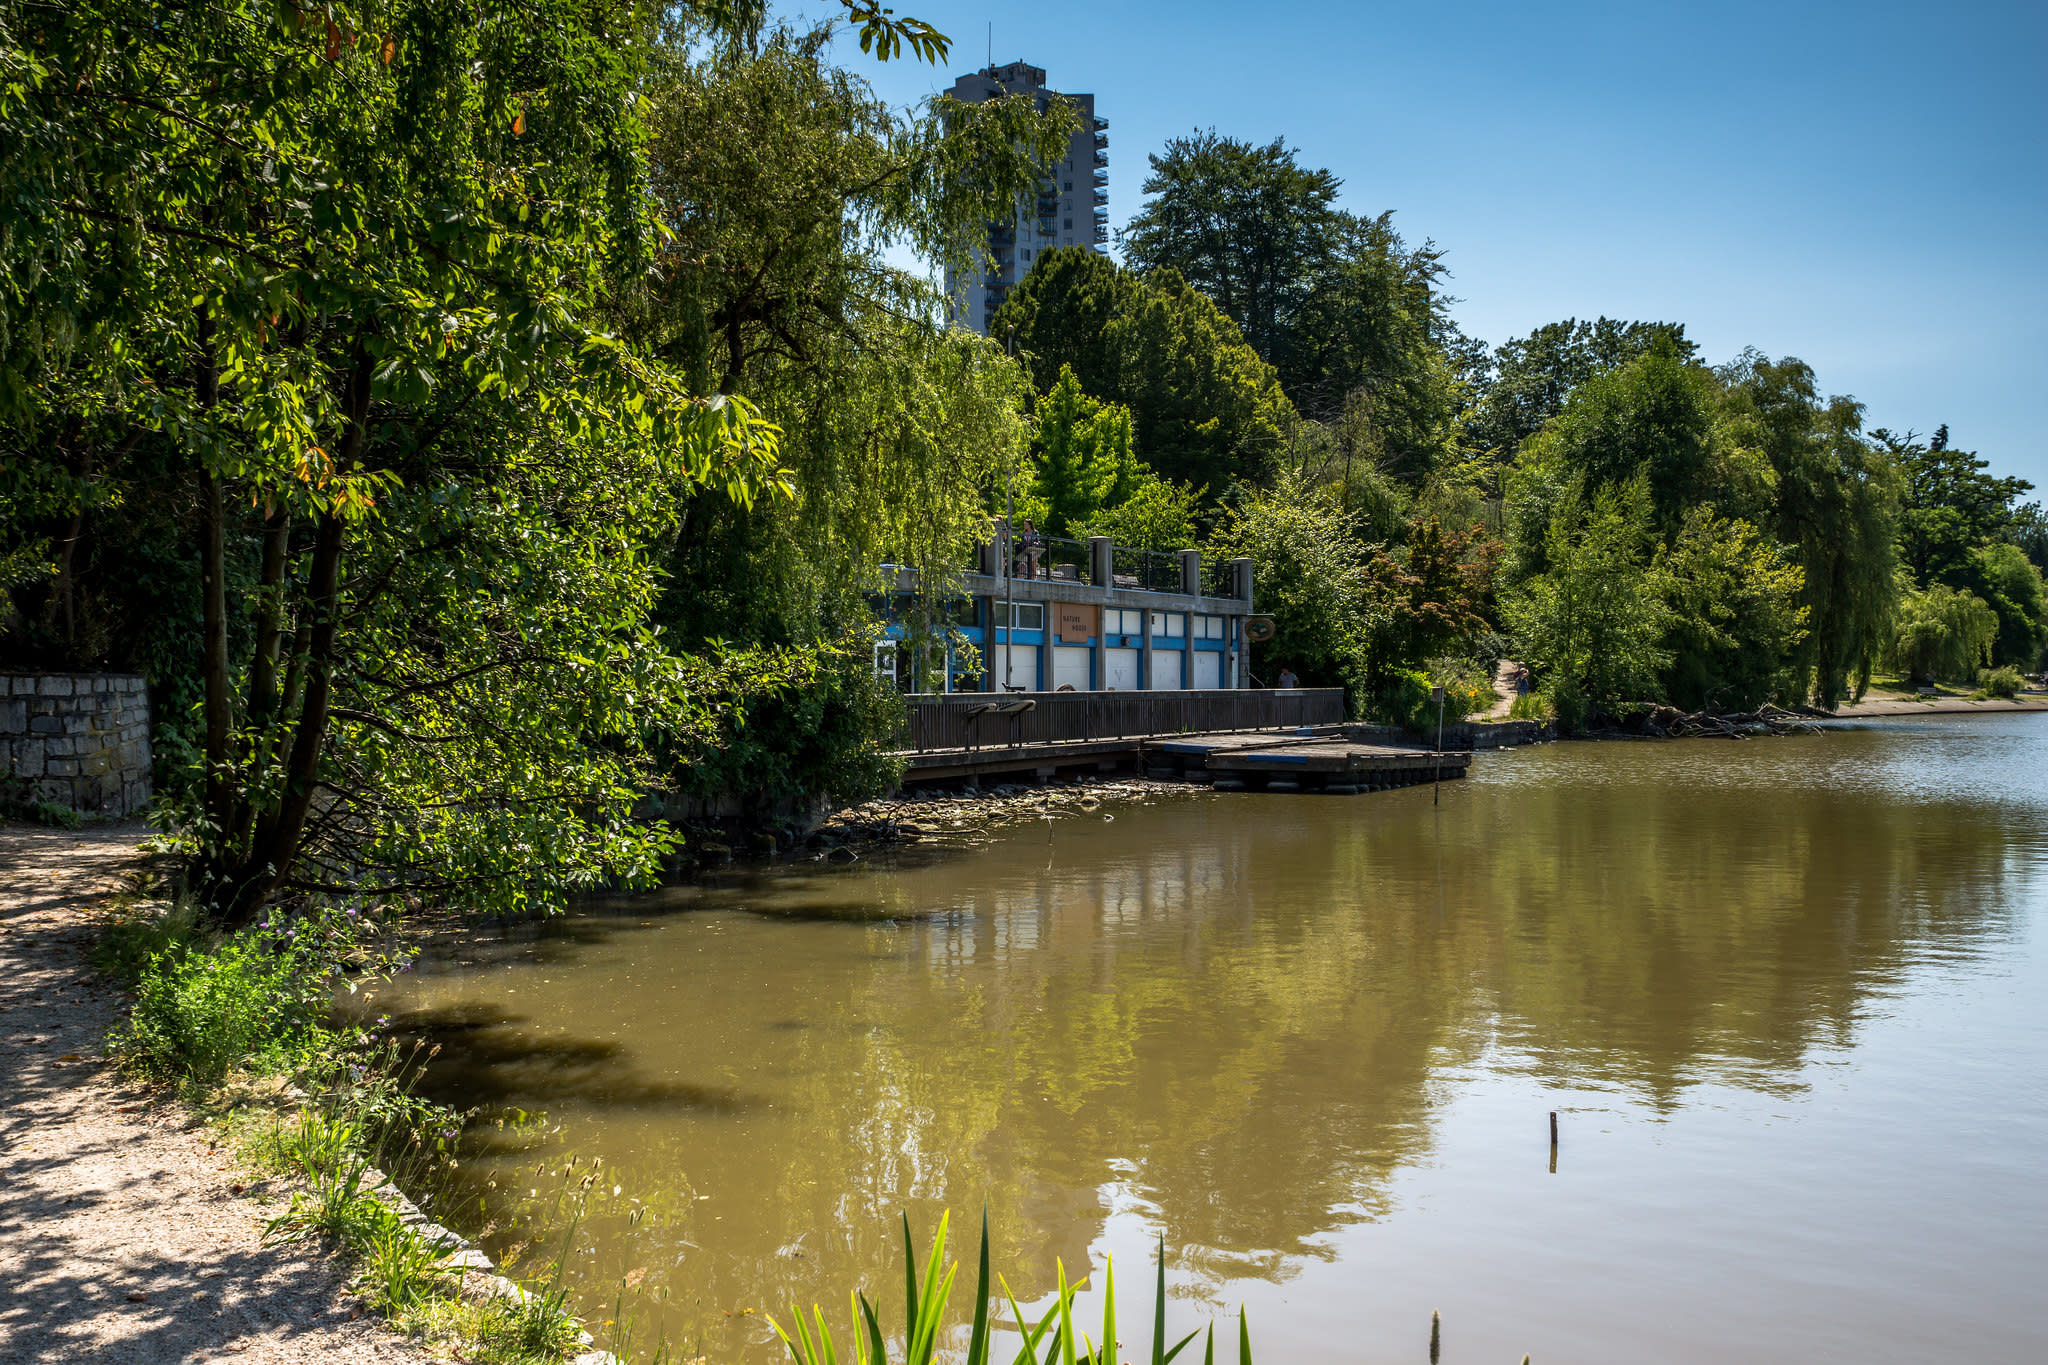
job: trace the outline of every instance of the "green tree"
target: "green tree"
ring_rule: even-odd
[[[1901,437],[1880,429],[1871,435],[1889,451],[1903,479],[1897,520],[1898,555],[1917,584],[1945,581],[1967,568],[1971,554],[1979,545],[2002,536],[2013,519],[2012,503],[2033,488],[2026,480],[1987,474],[1988,463],[1972,453],[1951,448],[1945,424],[1924,445],[1909,433]]]
[[[1651,500],[1653,524],[1666,535],[1675,531],[1686,509],[1711,491],[1716,383],[1711,373],[1686,361],[1669,334],[1659,333],[1644,354],[1622,366],[1595,374],[1573,390],[1562,411],[1528,445],[1522,458],[1525,466],[1552,466],[1596,491],[1643,479]]]
[[[1937,583],[1923,590],[1906,594],[1900,603],[1894,631],[1886,653],[1886,663],[1913,680],[1971,682],[1978,668],[1988,663],[1998,635],[1999,621],[1992,608],[1969,592]]]
[[[1070,367],[1062,367],[1058,381],[1038,402],[1033,492],[1046,508],[1042,529],[1053,535],[1068,535],[1071,528],[1128,499],[1141,485],[1143,470],[1133,449],[1133,429],[1130,411],[1117,404],[1100,402],[1083,393]]]
[[[1218,560],[1249,556],[1256,564],[1255,598],[1260,611],[1273,615],[1277,633],[1269,644],[1260,646],[1255,670],[1268,680],[1291,667],[1307,686],[1344,686],[1355,693],[1363,678],[1363,646],[1368,629],[1376,623],[1381,610],[1368,600],[1360,574],[1365,553],[1352,536],[1348,519],[1327,493],[1302,488],[1284,476],[1274,489],[1251,492],[1229,507],[1204,551]]]
[[[1326,169],[1305,169],[1281,139],[1259,146],[1208,132],[1170,140],[1145,182],[1146,204],[1121,239],[1131,267],[1147,280],[1172,274],[1213,300],[1262,359],[1274,366],[1282,387],[1298,411],[1323,422],[1349,407],[1369,419],[1382,464],[1411,480],[1420,479],[1450,458],[1457,444],[1453,418],[1464,402],[1463,381],[1443,342],[1454,334],[1435,285],[1445,271],[1435,246],[1408,247],[1394,228],[1391,213],[1363,217],[1335,207],[1341,181]]]
[[[1697,361],[1697,347],[1685,340],[1683,324],[1621,321],[1602,317],[1592,322],[1570,319],[1540,327],[1527,336],[1505,342],[1493,353],[1468,425],[1467,438],[1475,449],[1499,461],[1511,460],[1522,443],[1563,410],[1572,392],[1592,378],[1642,357],[1658,335],[1670,337],[1679,359],[1688,364]]]
[[[1848,694],[1860,696],[1889,641],[1898,588],[1893,538],[1900,487],[1896,467],[1883,448],[1863,439],[1861,405],[1849,398],[1818,399],[1812,369],[1794,357],[1775,362],[1750,351],[1718,373],[1723,382],[1717,438],[1731,448],[1757,452],[1769,463],[1773,503],[1764,524],[1790,551],[1803,573],[1808,633],[1790,663],[1794,692],[1830,709]]]
[[[1168,140],[1162,152],[1148,157],[1151,170],[1142,187],[1149,200],[1122,235],[1125,257],[1141,276],[1169,269],[1211,299],[1236,324],[1245,341],[1268,363],[1278,364],[1300,311],[1339,251],[1340,216],[1333,204],[1342,182],[1329,171],[1302,168],[1282,138],[1261,146],[1221,136],[1211,130]]]
[[[2003,541],[1979,546],[1971,552],[1967,564],[1950,575],[1954,582],[1990,606],[1999,619],[1991,663],[2028,671],[2034,670],[2048,640],[2048,586],[2044,586],[2042,575],[2019,547]]]
[[[1446,529],[1439,518],[1431,514],[1409,528],[1406,544],[1398,550],[1373,549],[1361,570],[1368,598],[1379,608],[1367,644],[1370,685],[1377,691],[1398,670],[1448,655],[1462,655],[1475,637],[1491,629],[1486,612],[1491,602],[1494,574],[1503,547],[1478,526],[1464,532]]]
[[[329,880],[365,858],[424,877],[422,845],[385,857],[408,838],[439,842],[476,900],[585,885],[599,866],[630,876],[650,869],[665,837],[627,826],[627,769],[570,764],[539,789],[521,789],[576,737],[637,735],[650,722],[619,704],[629,692],[673,700],[634,632],[639,569],[577,502],[631,464],[629,486],[670,489],[715,483],[745,497],[773,483],[771,433],[738,401],[713,407],[588,323],[588,305],[642,258],[648,235],[630,90],[641,36],[575,0],[454,12],[424,0],[309,20],[304,11],[235,3],[200,14],[106,1],[6,12],[0,101],[0,233],[11,241],[0,311],[0,428],[10,469],[59,459],[101,478],[133,458],[156,461],[191,508],[200,583],[198,785],[191,824],[202,891],[236,924],[284,886]],[[489,539],[557,498],[561,570],[586,572],[583,619],[562,612],[521,632],[479,605],[399,631],[396,598],[457,537]],[[504,738],[481,727],[494,714],[526,731],[498,781],[469,786]],[[495,820],[523,828],[495,862],[478,854],[475,830]],[[253,590],[231,602],[230,569],[246,554]],[[550,459],[595,465],[591,475],[536,473]],[[460,818],[444,809],[455,793],[491,807]]]
[[[1173,551],[1197,546],[1197,516],[1202,490],[1161,480],[1147,474],[1128,497],[1074,529],[1081,536],[1107,536],[1120,545],[1156,551]]]
[[[1654,699],[1660,673],[1671,664],[1671,653],[1662,643],[1669,619],[1661,575],[1652,558],[1652,511],[1646,480],[1598,489],[1590,498],[1576,489],[1567,495],[1548,525],[1545,569],[1504,596],[1501,609],[1521,654],[1565,724],[1577,726],[1629,703]]]
[[[1069,366],[1086,393],[1130,409],[1137,451],[1162,478],[1208,488],[1217,497],[1234,484],[1259,485],[1271,480],[1293,413],[1273,371],[1245,344],[1233,323],[1207,297],[1167,270],[1143,282],[1082,248],[1046,251],[997,312],[991,330],[1023,356],[1041,393],[1050,390]]]
[[[1671,658],[1661,677],[1664,697],[1684,709],[1749,710],[1771,697],[1776,682],[1804,637],[1808,609],[1801,603],[1804,575],[1779,546],[1747,521],[1718,517],[1710,504],[1688,509],[1678,534],[1658,555],[1657,564],[1669,613],[1663,644]]]

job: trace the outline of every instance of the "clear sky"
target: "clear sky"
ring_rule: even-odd
[[[1851,393],[1868,405],[1868,425],[1927,432],[1947,421],[1955,444],[2048,487],[2048,5],[1864,4],[1364,4],[1041,0],[1005,6],[947,0],[892,0],[899,12],[931,20],[956,43],[945,70],[847,56],[894,103],[915,100],[985,62],[991,21],[995,61],[1027,60],[1047,69],[1054,88],[1093,92],[1111,127],[1111,227],[1121,227],[1141,205],[1146,153],[1197,127],[1259,142],[1283,134],[1307,164],[1336,171],[1352,211],[1393,210],[1404,234],[1445,248],[1462,327],[1494,344],[1568,316],[1681,321],[1715,364],[1748,346],[1809,361],[1825,393]]]

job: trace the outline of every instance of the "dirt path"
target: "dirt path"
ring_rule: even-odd
[[[96,977],[86,963],[92,909],[120,890],[144,828],[126,823],[66,831],[0,825],[0,1285],[0,1365],[40,1362],[411,1362],[424,1358],[349,1303],[336,1262],[317,1253],[261,1245],[262,1208],[228,1192],[235,1175],[189,1115],[122,1082],[101,1061],[104,1037],[119,1015],[120,993]]]

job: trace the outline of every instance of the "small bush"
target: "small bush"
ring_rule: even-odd
[[[205,1091],[219,1085],[233,1069],[284,1070],[292,1058],[318,1046],[325,1031],[320,1023],[327,1004],[327,969],[316,964],[311,946],[301,944],[297,928],[279,934],[266,928],[240,933],[209,949],[189,938],[153,954],[136,981],[136,1002],[129,1020],[112,1040],[112,1051],[125,1067],[149,1078]]]
[[[1518,695],[1512,704],[1509,713],[1509,719],[1542,722],[1548,722],[1556,719],[1556,712],[1549,698],[1540,692],[1534,691]]]
[[[1983,692],[1993,697],[2013,699],[2024,685],[2024,680],[2017,670],[2009,666],[1982,670],[1978,674],[1979,684]]]

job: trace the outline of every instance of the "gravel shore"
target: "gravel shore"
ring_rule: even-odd
[[[51,1362],[411,1362],[425,1359],[349,1298],[336,1260],[307,1248],[262,1245],[263,1207],[245,1190],[227,1155],[189,1112],[124,1082],[103,1062],[104,1038],[121,1014],[122,995],[87,966],[94,913],[124,889],[144,827],[130,822],[69,831],[0,825],[0,1284],[0,1365]]]

